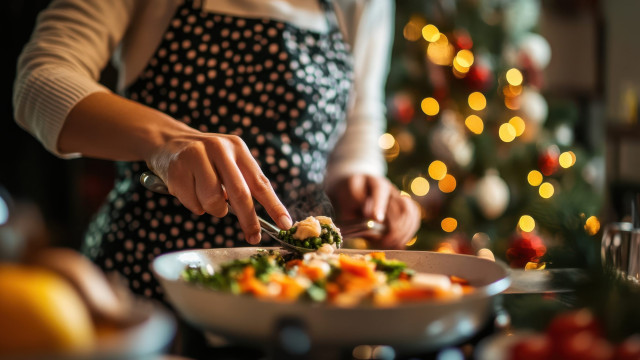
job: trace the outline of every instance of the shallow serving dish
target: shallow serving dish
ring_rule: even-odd
[[[153,270],[164,289],[168,300],[185,320],[196,327],[241,342],[266,344],[273,339],[274,335],[283,322],[293,322],[302,325],[314,345],[345,346],[365,344],[382,344],[405,348],[426,350],[465,340],[477,332],[492,314],[494,297],[509,287],[510,282],[507,270],[504,265],[473,256],[448,254],[422,251],[385,251],[388,259],[396,259],[406,262],[408,267],[420,272],[453,275],[466,279],[476,288],[473,293],[453,301],[429,301],[405,304],[387,308],[364,306],[352,308],[342,308],[325,304],[313,304],[301,302],[285,303],[261,300],[248,296],[241,296],[216,291],[182,281],[180,275],[186,266],[211,266],[215,269],[218,265],[234,259],[246,258],[256,253],[257,248],[247,248],[188,250],[161,255],[153,261]],[[366,254],[372,250],[343,250],[338,251],[349,254]]]

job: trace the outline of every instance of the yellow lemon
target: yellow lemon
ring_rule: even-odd
[[[44,269],[29,266],[12,264],[0,264],[0,358],[3,354],[48,353],[62,351],[79,351],[91,348],[95,340],[95,333],[90,315],[85,305],[77,293],[68,282],[54,273]]]

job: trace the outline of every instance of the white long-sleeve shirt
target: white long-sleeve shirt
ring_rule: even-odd
[[[61,154],[57,147],[58,137],[70,110],[81,100],[92,93],[110,91],[98,82],[101,71],[111,59],[118,72],[117,90],[119,94],[138,77],[159,44],[171,18],[182,0],[54,0],[49,7],[40,14],[32,37],[25,47],[19,59],[13,99],[17,123],[37,138],[52,153],[63,158],[74,158],[82,154]],[[325,181],[328,184],[346,175],[358,173],[384,175],[386,164],[376,141],[386,128],[384,98],[384,86],[388,70],[392,32],[393,7],[392,0],[334,0],[341,29],[352,49],[354,61],[354,80],[347,117],[347,127],[331,156]],[[328,30],[326,16],[317,0],[203,0],[203,10],[248,17],[270,18],[291,23],[299,27],[321,32]]]

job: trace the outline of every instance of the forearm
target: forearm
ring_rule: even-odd
[[[88,96],[74,106],[67,117],[58,139],[58,150],[62,153],[80,153],[84,156],[111,160],[132,161],[148,160],[151,154],[165,143],[170,136],[193,134],[197,131],[161,112],[111,93],[98,92]]]

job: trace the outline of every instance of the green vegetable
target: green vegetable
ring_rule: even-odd
[[[325,224],[321,224],[321,233],[319,237],[311,237],[300,240],[294,238],[293,235],[297,231],[297,227],[293,227],[288,230],[281,230],[279,233],[279,238],[284,241],[295,246],[313,249],[318,249],[324,244],[335,244],[340,247],[342,239],[339,233],[333,230],[332,226]]]

